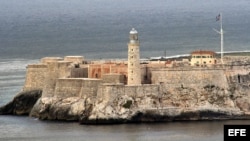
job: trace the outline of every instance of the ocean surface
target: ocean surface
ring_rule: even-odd
[[[11,100],[21,90],[25,80],[25,71],[27,64],[37,63],[43,57],[62,57],[70,55],[79,55],[84,56],[86,60],[97,59],[123,59],[127,57],[127,50],[128,34],[131,28],[135,28],[139,33],[141,58],[146,58],[165,55],[169,56],[187,54],[195,50],[212,50],[218,52],[220,51],[220,35],[212,29],[220,29],[220,21],[216,21],[216,16],[222,12],[223,28],[225,32],[224,37],[224,51],[250,51],[250,0],[244,0],[135,0],[131,1],[125,0],[11,0],[0,0],[0,105],[4,105]],[[30,117],[8,116],[0,116],[0,141],[16,140],[35,141],[45,141],[92,140],[109,141],[113,140],[128,141],[143,141],[147,140],[164,141],[223,141],[223,124],[250,124],[250,121],[244,120],[230,121],[177,122],[148,124],[129,124],[101,126],[90,126],[73,123],[41,121]]]

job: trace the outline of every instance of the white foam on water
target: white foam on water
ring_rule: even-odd
[[[6,60],[6,59],[4,60],[0,60],[0,73],[3,72],[10,72],[25,71],[27,65],[29,64],[33,64],[38,62],[38,60],[34,60],[20,59],[10,59]]]

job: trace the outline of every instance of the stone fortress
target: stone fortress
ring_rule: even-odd
[[[142,87],[156,87],[162,85],[166,87],[193,86],[203,86],[213,84],[224,88],[228,88],[228,81],[239,81],[231,78],[231,76],[238,75],[248,75],[250,70],[246,69],[246,65],[232,65],[232,59],[237,57],[224,57],[228,64],[216,64],[215,52],[211,51],[195,51],[191,53],[192,58],[189,62],[188,58],[180,61],[152,61],[148,60],[145,64],[140,62],[140,57],[138,33],[135,29],[132,29],[129,36],[130,40],[128,44],[128,61],[100,61],[86,62],[83,56],[65,56],[64,58],[56,57],[48,57],[42,58],[40,63],[28,65],[24,90],[41,89],[44,97],[56,95],[60,97],[83,96],[87,94],[97,96],[98,86],[107,87],[113,86],[114,87],[121,87],[121,86],[129,88]],[[198,60],[201,60],[202,57],[204,66],[200,65]],[[208,58],[210,63],[206,63],[206,58]],[[211,57],[205,57],[211,54]],[[249,57],[241,57],[245,59]],[[214,82],[215,78],[218,81]],[[67,95],[62,94],[67,92]],[[239,59],[243,61],[238,55]]]
[[[73,120],[79,120],[79,116],[82,123],[89,121],[97,122],[106,119],[136,120],[141,121],[154,120],[151,115],[161,115],[161,120],[169,120],[169,116],[178,119],[180,115],[189,111],[195,111],[205,109],[227,115],[248,115],[250,108],[249,100],[250,74],[250,56],[224,56],[223,64],[216,58],[216,54],[212,51],[206,51],[200,50],[192,52],[188,58],[179,58],[153,61],[149,60],[144,61],[140,60],[140,45],[138,33],[134,28],[129,32],[128,53],[128,57],[127,61],[122,60],[108,61],[110,60],[88,61],[82,56],[48,57],[42,58],[38,64],[31,64],[27,66],[26,79],[23,91],[42,90],[42,95],[34,107],[30,115],[42,119],[54,119],[69,120],[72,118],[66,118],[65,114],[71,115]],[[150,119],[139,115],[141,112],[143,116],[151,113]],[[53,110],[53,104],[58,110]],[[65,104],[69,110],[65,111]],[[195,118],[200,119],[203,117],[196,117]]]

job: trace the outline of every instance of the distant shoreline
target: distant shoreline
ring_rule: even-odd
[[[179,60],[186,59],[190,59],[191,55],[190,57],[190,54],[181,54],[183,55],[168,56],[164,57],[164,56],[155,57],[151,57],[150,60],[152,61],[156,61],[161,60],[159,61],[174,60]],[[230,51],[228,52],[224,52],[224,56],[250,56],[250,51]],[[218,57],[219,58],[221,54],[220,52],[216,52],[216,57]]]
[[[241,52],[228,52],[224,53],[224,55],[235,56],[250,56],[250,51],[243,51]],[[222,53],[217,53],[219,55]]]

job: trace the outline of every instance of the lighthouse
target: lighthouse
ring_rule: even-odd
[[[139,44],[138,33],[133,27],[129,34],[128,52],[128,76],[127,85],[140,85],[141,83],[141,76],[140,59],[140,55]]]

